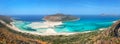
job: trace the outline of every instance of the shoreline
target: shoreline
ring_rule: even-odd
[[[51,28],[47,29],[44,33],[35,32],[23,31],[16,27],[13,23],[12,21],[11,25],[12,23],[12,29],[16,31],[18,31],[24,33],[28,33],[32,34],[45,36],[54,35],[67,35],[76,34],[74,33],[58,33],[54,31],[55,30]],[[53,26],[52,24],[52,27],[57,25],[61,25],[63,23],[59,22],[56,22],[55,24],[55,21]],[[53,22],[44,22],[44,24],[48,24],[53,23]],[[36,28],[40,28],[39,25],[38,27],[34,27]],[[45,28],[47,27],[43,27],[41,28]],[[37,24],[37,23],[36,22],[36,24]],[[49,25],[47,25],[47,26],[48,26]]]
[[[3,25],[4,24],[11,29],[22,33],[27,33],[35,35],[47,36],[52,35],[67,35],[65,36],[70,35],[80,33],[85,33],[94,32],[92,31],[88,31],[82,32],[78,32],[66,33],[58,33],[53,30],[55,29],[49,28],[49,29],[44,32],[46,33],[33,32],[27,31],[23,31],[16,27],[13,23],[14,22],[9,23],[13,26],[11,26],[2,21]],[[102,29],[98,29],[101,30],[105,30],[107,28],[100,28]],[[49,24],[48,21],[47,23]]]

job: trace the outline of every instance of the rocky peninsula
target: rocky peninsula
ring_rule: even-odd
[[[0,15],[0,20],[1,20],[9,24],[11,23],[9,22],[13,22],[13,19],[12,18],[8,16]]]

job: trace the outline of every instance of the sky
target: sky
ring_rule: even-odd
[[[80,14],[78,15],[84,14],[91,15],[95,14],[94,15],[106,13],[104,14],[120,14],[120,0],[0,0],[0,14],[16,15],[26,15],[24,14],[28,15],[31,14],[35,15],[36,14],[42,15],[45,14],[43,15],[48,14],[54,14],[58,13],[69,14]]]

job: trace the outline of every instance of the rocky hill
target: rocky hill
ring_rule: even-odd
[[[6,22],[7,23],[9,23],[13,21],[13,19],[11,17],[7,16],[0,15],[0,20],[2,20]]]
[[[78,20],[80,19],[74,16],[62,14],[52,14],[54,15],[49,15],[44,17],[44,20],[49,21],[56,21],[54,22],[59,21],[70,21],[74,20]]]

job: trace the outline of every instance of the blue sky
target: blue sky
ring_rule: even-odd
[[[120,0],[0,0],[0,14],[12,14],[10,15],[17,14],[15,15],[19,14],[17,15],[28,14],[53,14],[57,13],[72,14],[87,14],[91,15],[96,14],[100,14],[104,13],[109,14],[120,14]]]

